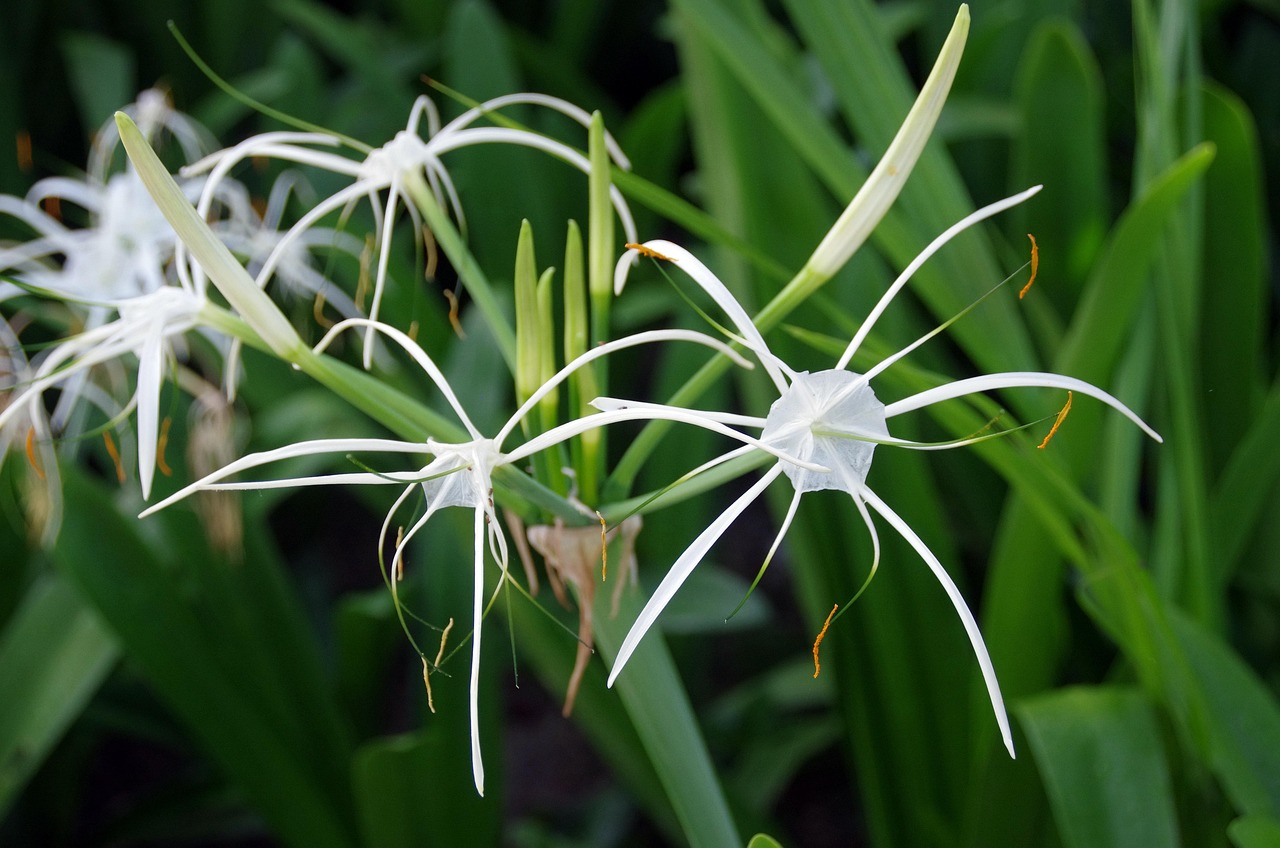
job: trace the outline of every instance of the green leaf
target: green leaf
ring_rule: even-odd
[[[1048,21],[1040,27],[1026,49],[1016,75],[1017,102],[1020,120],[1014,148],[1014,184],[1027,185],[1043,180],[1046,185],[1040,198],[1013,213],[1037,239],[1040,246],[1040,284],[1061,308],[1074,301],[1098,254],[1107,229],[1106,160],[1101,71],[1078,27],[1066,21]]]
[[[772,837],[765,834],[761,833],[753,836],[747,845],[747,848],[782,848],[782,844]]]
[[[0,690],[9,694],[0,700],[0,820],[26,783],[97,690],[120,654],[116,643],[95,612],[83,602],[73,588],[56,575],[48,575],[31,586],[12,620],[0,636]]]
[[[1280,848],[1280,821],[1272,817],[1260,815],[1245,815],[1233,821],[1228,828],[1228,835],[1236,848]]]
[[[75,32],[64,35],[61,44],[83,127],[90,132],[96,132],[111,116],[114,111],[132,102],[135,96],[135,63],[133,54],[128,47],[98,35],[84,32]]]
[[[1169,618],[1190,670],[1200,685],[1208,722],[1210,762],[1236,809],[1245,814],[1261,814],[1280,819],[1280,707],[1274,695],[1233,651],[1188,617],[1175,611]]]
[[[1139,845],[1151,848],[1178,846],[1177,820],[1171,792],[1171,785],[1153,709],[1138,691],[1119,687],[1073,688],[1059,690],[1021,703],[1015,710],[1021,721],[1046,786],[1065,848],[1125,848]]]
[[[693,710],[664,640],[658,632],[650,632],[636,649],[614,687],[667,794],[688,843],[696,848],[710,848],[738,843],[739,838]],[[597,592],[594,606],[597,647],[611,664],[630,624],[640,611],[640,599],[633,593],[625,593],[616,618],[610,608],[609,592]]]
[[[1259,408],[1263,384],[1262,367],[1268,297],[1265,252],[1264,181],[1257,129],[1245,104],[1232,93],[1211,84],[1203,90],[1206,136],[1217,146],[1218,156],[1205,178],[1204,255],[1205,280],[1199,306],[1200,379],[1205,391],[1203,409],[1205,431],[1213,436],[1207,443],[1209,467],[1221,469],[1232,448],[1241,440]]]
[[[69,466],[64,472],[66,515],[55,558],[117,637],[123,650],[144,672],[161,697],[254,804],[286,845],[341,848],[353,844],[354,825],[346,778],[347,754],[326,716],[332,710],[312,673],[316,659],[307,660],[308,645],[297,643],[296,611],[280,608],[270,576],[251,574],[266,564],[253,558],[238,567],[210,560],[189,523],[182,531],[171,525],[180,514],[150,520],[152,537],[165,547],[152,549],[139,537],[135,521],[124,519],[99,485]],[[228,568],[241,568],[245,586],[235,587],[239,576]],[[190,586],[191,578],[199,578],[194,594]]]
[[[1179,159],[1150,183],[1149,187],[1128,207],[1111,232],[1102,258],[1091,276],[1056,363],[1063,372],[1087,379],[1098,379],[1110,373],[1130,335],[1134,318],[1146,292],[1144,281],[1154,260],[1165,229],[1186,193],[1204,173],[1215,157],[1213,144],[1199,144]]]
[[[1275,433],[1280,432],[1280,382],[1270,390],[1261,409],[1249,423],[1249,428],[1220,475],[1218,485],[1212,496],[1210,517],[1216,556],[1225,573],[1233,573],[1248,543],[1256,532],[1280,477],[1280,451],[1275,450]]]
[[[363,845],[381,848],[414,848],[426,845],[500,846],[501,817],[497,814],[495,801],[477,797],[468,781],[458,778],[454,765],[466,762],[466,729],[453,721],[447,729],[465,745],[454,745],[451,740],[429,730],[413,734],[376,740],[361,747],[354,758],[352,775],[361,818]]]

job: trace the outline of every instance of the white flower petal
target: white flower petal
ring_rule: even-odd
[[[941,564],[910,526],[869,488],[863,487],[860,494],[879,514],[883,516],[916,551],[927,564],[946,592],[958,614],[974,649],[1004,743],[1011,757],[1015,756],[1009,722],[996,675],[979,628],[963,597]]]
[[[539,387],[511,417],[494,439],[500,445],[531,409],[575,371],[594,360],[614,352],[643,344],[665,341],[687,341],[705,345],[714,348],[741,366],[749,369],[754,367],[727,345],[703,333],[679,329],[649,331],[638,333],[598,345],[577,357]]]
[[[680,245],[661,239],[646,241],[642,246],[671,261],[706,291],[737,327],[743,341],[759,359],[780,393],[787,389],[787,381],[783,375],[791,376],[791,369],[772,353],[751,318],[721,280],[696,257]]]
[[[136,394],[137,398],[137,426],[139,477],[144,501],[148,499],[156,465],[158,435],[159,405],[163,367],[163,337],[159,327],[155,327],[147,334],[139,354]]]
[[[484,793],[484,769],[480,745],[478,705],[480,673],[481,630],[483,618],[484,582],[483,569],[485,548],[484,539],[485,511],[477,506],[475,510],[474,531],[475,539],[473,595],[473,623],[471,673],[469,688],[469,707],[471,730],[471,749],[473,776],[477,791],[482,797]]]
[[[651,408],[637,409],[623,409],[612,412],[603,412],[560,425],[535,437],[506,456],[506,463],[515,463],[524,458],[581,433],[604,425],[626,421],[659,419],[691,424],[729,437],[752,446],[806,470],[821,473],[831,471],[826,466],[804,460],[724,425],[716,421],[679,408],[655,406]]]
[[[721,412],[713,410],[691,409],[663,404],[636,401],[606,397],[598,397],[589,402],[589,405],[603,412],[626,410],[646,410],[664,412],[683,412],[690,413],[711,421],[733,427],[750,427],[760,430],[765,426],[767,419],[740,414]]]
[[[139,517],[146,517],[234,474],[272,462],[302,456],[331,453],[368,451],[425,454],[431,453],[430,447],[426,444],[384,439],[354,438],[350,439],[324,439],[300,442],[275,449],[245,456],[185,487],[174,494],[143,511]],[[313,478],[300,478],[298,485],[324,485]],[[269,481],[265,488],[275,488],[278,481]]]
[[[675,562],[637,618],[624,640],[615,659],[606,685],[611,687],[640,642],[666,606],[692,571],[729,526],[781,473],[780,467],[775,465],[707,527],[681,555]]]
[[[837,363],[836,368],[841,369],[845,368],[878,319],[903,286],[908,282],[917,270],[943,246],[960,233],[977,223],[1025,201],[1040,191],[1043,186],[1036,186],[986,206],[970,214],[949,228],[936,238],[910,262],[873,308],[857,331]],[[888,358],[867,374],[869,379],[912,350],[913,345]],[[929,337],[925,336],[915,344],[921,343]]]
[[[1105,391],[1081,380],[1057,374],[1041,372],[1007,372],[963,379],[925,391],[888,405],[885,411],[886,417],[891,417],[936,403],[970,394],[1005,388],[1036,387],[1056,388],[1079,393],[1100,400],[1125,415],[1155,441],[1163,443],[1163,438],[1123,403]]]
[[[425,350],[406,334],[393,326],[365,318],[353,318],[343,320],[333,326],[313,349],[315,353],[322,353],[342,331],[354,327],[370,327],[391,338],[403,348],[427,374],[444,396],[467,431],[474,439],[479,440],[483,438],[470,419],[444,375]]]

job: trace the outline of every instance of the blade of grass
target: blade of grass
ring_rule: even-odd
[[[272,640],[283,638],[280,632],[262,633],[257,646],[238,644],[234,634],[219,628],[219,621],[236,613],[232,609],[198,611],[170,568],[138,536],[132,522],[126,522],[97,485],[69,468],[63,476],[68,509],[55,558],[119,639],[124,652],[143,669],[164,700],[255,805],[285,844],[296,846],[345,846],[354,844],[353,816],[345,787],[345,758],[328,761],[329,739],[299,737],[296,716],[307,714],[326,695],[309,688],[276,696],[293,706],[283,717],[253,688],[246,689],[244,658]]]
[[[0,634],[0,689],[10,695],[0,700],[0,819],[4,818],[11,805],[73,721],[78,717],[120,657],[118,646],[95,612],[82,601],[72,587],[55,574],[45,576],[29,588],[12,620]]]
[[[1021,703],[1016,709],[1044,778],[1066,848],[1121,848],[1138,845],[1154,848],[1177,848],[1179,841],[1170,774],[1161,751],[1160,731],[1151,705],[1138,690],[1116,687],[1060,689]]]

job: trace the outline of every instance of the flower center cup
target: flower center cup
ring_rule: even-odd
[[[456,445],[428,442],[437,457],[421,471],[427,475],[438,475],[422,483],[423,491],[434,510],[454,506],[468,508],[485,507],[489,502],[492,472],[501,460],[501,454],[493,440],[481,439],[473,442]]]
[[[834,489],[854,494],[864,484],[871,465],[875,442],[867,440],[889,438],[884,407],[862,375],[843,370],[828,370],[815,373],[803,372],[797,373],[789,388],[771,406],[761,438],[763,442],[793,456],[832,469],[829,473],[807,470],[785,461],[781,462],[783,471],[798,492]]]
[[[379,180],[389,182],[404,174],[415,170],[423,166],[430,156],[426,142],[416,134],[402,130],[397,133],[394,139],[382,147],[370,153],[360,168],[360,178]]]

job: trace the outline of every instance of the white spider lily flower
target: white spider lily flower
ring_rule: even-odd
[[[104,184],[59,177],[38,181],[24,199],[0,195],[0,211],[25,223],[38,233],[36,238],[0,250],[0,270],[8,270],[23,283],[68,301],[97,305],[109,301],[119,301],[157,291],[167,284],[178,239],[133,169],[110,176]],[[41,204],[50,198],[73,203],[88,212],[88,226],[72,229],[44,211]],[[200,196],[200,185],[187,180],[182,192],[193,202]]]
[[[55,432],[65,428],[82,401],[123,412],[137,406],[138,470],[144,496],[148,495],[156,466],[160,394],[167,361],[182,351],[179,338],[199,324],[197,317],[206,302],[203,281],[193,280],[177,260],[178,238],[132,166],[113,174],[106,173],[119,136],[114,121],[99,131],[85,178],[53,177],[38,181],[24,198],[0,196],[0,211],[26,224],[36,233],[34,239],[0,248],[0,271],[8,272],[15,282],[0,285],[0,301],[28,291],[62,303],[70,314],[68,323],[79,331],[33,358],[24,379],[10,387],[0,423],[18,415],[43,416],[43,393],[53,387],[61,389],[50,422]],[[204,147],[198,126],[171,108],[162,92],[144,92],[129,110],[144,124],[140,134],[155,138],[163,129],[176,136],[187,157],[198,157]],[[138,369],[135,391],[128,401],[114,401],[90,381],[90,369],[132,356]],[[55,199],[65,212],[70,204],[84,211],[85,227],[71,228],[43,208]],[[184,203],[194,203],[202,194],[202,179],[193,179],[173,189]],[[221,202],[242,189],[227,181],[215,194]],[[234,213],[234,205],[223,202],[218,210]]]
[[[588,174],[592,166],[586,156],[564,143],[532,131],[498,126],[473,126],[484,114],[518,104],[543,106],[565,115],[587,128],[591,116],[581,108],[559,98],[533,93],[520,93],[491,99],[442,126],[434,103],[426,95],[415,100],[405,129],[381,147],[365,151],[362,161],[322,149],[343,143],[337,136],[310,132],[266,132],[208,157],[184,169],[184,174],[209,173],[206,194],[197,208],[203,215],[212,201],[211,193],[235,165],[249,157],[270,157],[298,163],[350,177],[354,182],[313,206],[280,240],[264,261],[258,277],[269,277],[290,249],[292,242],[323,218],[367,196],[375,217],[376,272],[368,316],[377,321],[390,257],[390,234],[403,199],[417,181],[426,180],[441,207],[447,204],[461,223],[464,219],[460,198],[440,157],[454,150],[478,144],[503,143],[539,149]],[[635,241],[635,228],[627,203],[616,187],[611,187],[611,198],[629,241]],[[611,136],[605,136],[610,156],[619,167],[629,168],[629,162]],[[403,204],[418,230],[422,225],[417,208],[411,203]],[[365,367],[371,364],[372,345],[365,345]],[[425,115],[427,138],[420,135],[420,125]],[[386,191],[385,203],[378,199]]]
[[[0,270],[12,271],[24,283],[71,301],[94,302],[120,300],[153,292],[173,281],[177,238],[132,167],[109,173],[112,156],[121,137],[114,119],[98,129],[85,178],[51,177],[36,182],[24,198],[0,197],[0,211],[23,222],[38,234],[33,240],[0,249]],[[179,142],[185,161],[194,161],[213,146],[211,136],[187,116],[173,109],[165,92],[149,88],[122,111],[136,119],[141,136],[153,144],[165,131]],[[202,179],[183,180],[182,191],[192,203],[207,193],[210,213],[215,201],[227,210],[229,194],[243,193],[241,186],[229,184],[204,193]],[[43,208],[49,203],[72,204],[85,212],[86,226],[72,229]],[[109,316],[100,309],[87,322],[90,328]]]
[[[891,437],[888,422],[896,416],[939,402],[980,392],[1016,387],[1050,387],[1091,396],[1120,411],[1158,442],[1162,438],[1119,400],[1093,385],[1067,376],[1037,372],[1010,372],[962,379],[884,406],[869,385],[872,378],[943,329],[933,331],[861,375],[844,369],[883,311],[920,265],[960,231],[1035,194],[1037,187],[975,211],[935,239],[911,262],[878,302],[832,370],[814,373],[794,371],[773,355],[747,314],[710,270],[685,249],[668,241],[649,241],[642,246],[645,252],[672,262],[705,289],[738,327],[739,339],[763,363],[779,394],[765,418],[682,409],[684,415],[704,416],[707,421],[761,430],[761,441],[778,453],[800,458],[823,468],[807,468],[781,456],[765,474],[706,528],[676,560],[636,620],[618,652],[608,682],[613,683],[637,645],[688,576],[735,519],[780,476],[788,477],[795,494],[765,562],[769,561],[786,534],[804,492],[833,488],[848,493],[872,537],[874,574],[880,557],[878,536],[867,507],[878,513],[913,547],[938,579],[959,615],[974,650],[1005,745],[1013,756],[1013,745],[1008,720],[998,682],[978,625],[954,582],[920,537],[866,482],[877,444],[925,450],[963,446],[993,436],[979,436],[942,444],[923,444]],[[606,411],[657,410],[661,406],[600,397],[592,405]],[[748,446],[703,464],[699,472],[750,450]]]
[[[622,349],[655,342],[686,341],[712,347],[745,368],[752,365],[725,344],[702,333],[682,330],[658,330],[639,333],[597,346],[572,361],[529,396],[493,438],[484,437],[472,423],[440,370],[425,351],[402,331],[380,323],[374,328],[404,349],[442,393],[464,429],[467,439],[449,442],[432,439],[416,442],[387,439],[318,439],[248,455],[195,482],[143,512],[144,517],[202,490],[255,489],[324,485],[395,485],[404,487],[385,518],[378,549],[384,545],[395,514],[413,493],[420,490],[428,505],[423,515],[399,537],[392,563],[398,566],[407,545],[439,510],[451,506],[471,509],[475,512],[473,626],[470,695],[471,741],[473,776],[478,793],[484,794],[484,772],[478,733],[478,691],[482,617],[485,608],[483,568],[486,548],[506,579],[508,566],[507,542],[496,513],[493,492],[495,474],[504,467],[520,468],[532,455],[596,427],[619,422],[664,417],[710,429],[811,470],[825,470],[823,466],[778,451],[761,440],[740,433],[718,421],[677,410],[623,410],[593,415],[544,431],[509,452],[503,448],[524,417],[576,370],[600,357]],[[362,451],[413,454],[431,458],[427,463],[412,471],[384,473],[360,472],[317,475],[285,479],[225,482],[229,476],[277,461],[308,455],[345,454]],[[314,350],[319,354],[344,330],[374,326],[372,319],[349,319],[336,324]]]
[[[125,408],[137,407],[138,472],[144,498],[148,498],[157,463],[160,396],[168,359],[176,357],[183,336],[200,325],[200,312],[207,302],[204,296],[176,286],[163,286],[158,290],[122,301],[107,303],[120,314],[116,319],[63,340],[45,353],[27,380],[15,387],[4,409],[0,409],[0,429],[21,413],[35,418],[41,409],[44,392],[54,387],[71,385],[91,368],[130,356],[137,359],[137,378],[135,392]]]
[[[133,120],[145,138],[154,143],[162,131],[166,132],[180,145],[184,161],[193,162],[217,147],[216,140],[208,130],[184,113],[175,109],[167,92],[157,87],[140,92],[135,102],[126,106],[121,110]],[[88,169],[90,176],[99,182],[104,181],[119,140],[119,131],[114,119],[108,119],[95,134]]]

